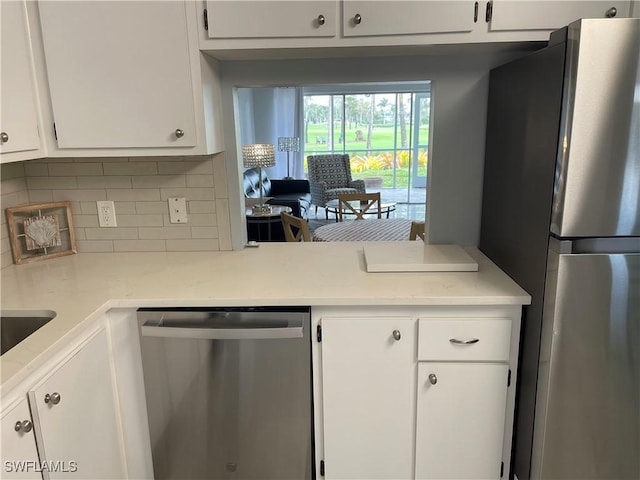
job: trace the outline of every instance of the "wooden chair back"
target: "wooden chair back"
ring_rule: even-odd
[[[376,209],[377,211],[377,218],[381,219],[381,205],[380,192],[374,193],[366,193],[344,194],[338,195],[338,217],[339,221],[343,221],[343,215],[355,214],[355,220],[362,220],[369,210]]]
[[[285,238],[287,242],[298,242],[303,241],[308,242],[312,242],[310,231],[306,220],[292,215],[285,212],[281,212],[281,218],[283,226]]]
[[[424,242],[425,238],[425,222],[421,221],[412,221],[409,236],[409,240],[416,240],[420,237]]]

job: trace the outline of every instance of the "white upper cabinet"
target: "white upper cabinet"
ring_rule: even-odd
[[[245,1],[207,0],[207,30],[209,38],[254,38],[319,37],[334,37],[337,32],[337,0],[305,1],[276,1],[266,0]]]
[[[552,30],[560,28],[580,18],[587,18],[628,17],[630,13],[631,1],[625,1],[562,0],[554,1],[503,0],[493,0],[490,25],[491,31],[524,30]]]
[[[192,72],[200,71],[192,69],[187,30],[185,3],[181,1],[60,1],[52,2],[38,2],[57,144],[60,149],[183,147],[192,147],[203,141],[197,138]]]
[[[36,94],[31,43],[28,27],[25,2],[15,1],[1,1],[0,5],[1,11],[1,99],[0,122],[1,137],[0,144],[0,161],[5,162],[15,160],[21,160],[43,156],[39,131],[38,103]]]
[[[431,33],[465,32],[472,31],[476,18],[475,1],[442,1],[418,0],[378,1],[344,0],[343,5],[343,36],[409,35]]]

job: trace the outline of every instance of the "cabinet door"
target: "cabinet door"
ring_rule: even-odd
[[[38,130],[38,121],[31,45],[28,31],[25,1],[1,1],[0,5],[1,27],[1,90],[0,129],[5,140],[0,141],[0,153],[5,153],[36,150],[40,149],[40,142]]]
[[[44,454],[48,462],[67,462],[58,470],[78,468],[72,476],[76,478],[93,479],[113,479],[125,477],[121,439],[106,331],[102,330],[33,391],[29,392],[31,407],[37,410],[44,446]],[[69,471],[50,471],[50,479],[69,478]],[[58,400],[52,399],[59,394]]]
[[[454,1],[409,0],[379,1],[344,0],[343,5],[343,36],[407,35],[415,34],[455,32],[463,32],[472,31],[474,24],[475,1]]]
[[[415,372],[416,328],[414,320],[407,318],[332,318],[321,320],[322,332],[321,354],[322,358],[322,386],[324,425],[325,479],[398,479],[413,478],[413,447],[415,400]]]
[[[616,9],[616,17],[629,17],[631,1],[602,1],[584,0],[578,1],[572,0],[544,1],[512,0],[493,0],[492,19],[489,26],[492,31],[509,30],[552,30],[564,27],[570,23],[581,18],[605,18],[611,7]]]
[[[1,450],[2,472],[0,476],[4,479],[37,479],[42,480],[41,474],[36,471],[39,466],[33,427],[26,397],[3,416],[0,422],[1,438]],[[16,422],[21,422],[20,430],[16,430]]]
[[[195,115],[184,2],[179,1],[58,1],[39,3],[39,7],[47,69],[58,147],[65,148],[187,147],[196,145]]]
[[[239,2],[235,1],[207,0],[208,38],[260,38],[313,37],[335,37],[337,29],[336,17],[337,11],[336,0],[304,1],[270,1],[259,0]]]
[[[501,463],[506,408],[508,364],[442,363],[421,362],[418,367],[416,451],[416,479],[500,479]]]

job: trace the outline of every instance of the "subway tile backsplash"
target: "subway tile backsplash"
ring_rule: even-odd
[[[70,200],[79,252],[213,251],[231,249],[226,173],[223,154],[213,156],[168,158],[164,157],[43,159],[1,165],[1,197],[2,209],[1,250],[2,268],[13,264],[4,212],[5,208],[19,205]],[[187,201],[188,224],[170,224],[167,198],[184,196]],[[96,204],[97,200],[113,200],[118,227],[99,228]]]

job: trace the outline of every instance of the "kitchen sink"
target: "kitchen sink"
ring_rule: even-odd
[[[0,310],[0,355],[2,355],[25,339],[30,335],[46,324],[56,316],[56,312],[49,310]]]

